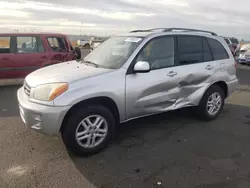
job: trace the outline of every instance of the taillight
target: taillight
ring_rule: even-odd
[[[235,61],[234,65],[235,63],[235,70],[237,67],[237,62]]]

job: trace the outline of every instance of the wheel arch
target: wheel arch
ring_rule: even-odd
[[[228,96],[228,87],[225,81],[218,81],[213,83],[207,87],[199,101],[200,104],[202,98],[204,95],[212,86],[217,85],[218,86],[224,91],[225,97],[226,99]]]
[[[118,107],[114,100],[108,97],[96,97],[88,99],[79,102],[72,106],[68,111],[64,117],[62,124],[60,128],[60,132],[62,132],[64,129],[67,123],[67,119],[73,114],[73,112],[81,107],[88,105],[101,105],[109,109],[114,116],[117,124],[120,122],[120,116]]]

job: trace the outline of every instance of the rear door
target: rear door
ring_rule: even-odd
[[[38,69],[48,62],[49,60],[48,53],[46,52],[41,39],[40,36],[16,36],[15,39],[15,54],[12,58],[13,62],[15,62],[15,74],[17,78],[23,78],[33,71]]]
[[[54,64],[67,61],[69,58],[70,60],[69,54],[68,56],[70,50],[68,48],[67,41],[65,37],[51,36],[46,38],[49,46],[50,47],[52,52],[51,59],[51,64]]]
[[[12,37],[8,36],[1,36],[0,39],[0,79],[8,79],[15,78],[15,71],[14,73],[15,62],[13,59],[14,54],[13,45],[12,46],[13,42]]]

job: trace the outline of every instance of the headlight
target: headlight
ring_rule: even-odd
[[[33,97],[34,99],[46,101],[51,101],[55,99],[57,97],[63,93],[68,90],[68,83],[49,83],[51,84],[46,84],[35,87]]]

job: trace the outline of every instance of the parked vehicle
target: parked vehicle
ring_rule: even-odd
[[[0,77],[1,83],[5,83],[6,80],[11,80],[22,79],[26,76],[33,71],[42,67],[63,62],[67,61],[74,60],[81,58],[81,54],[80,49],[76,48],[74,50],[68,39],[65,35],[61,34],[49,33],[17,33],[9,34],[0,34],[0,70],[1,72]]]
[[[247,45],[243,45],[240,49],[239,55],[237,61],[239,62],[237,63],[246,64],[250,64],[250,44],[245,44]]]
[[[239,49],[240,45],[238,39],[233,37],[224,37],[224,38],[226,42],[229,46],[229,48],[230,48],[232,53],[235,55],[235,53],[238,47]]]
[[[81,47],[90,48],[90,41],[88,40],[84,40],[82,39],[77,41],[77,46]]]
[[[90,49],[93,50],[105,41],[101,38],[96,37],[92,37],[90,40]]]
[[[222,111],[225,99],[236,89],[238,82],[234,57],[225,41],[212,32],[189,29],[169,28],[157,32],[153,29],[140,32],[133,32],[110,38],[80,61],[74,61],[40,69],[28,75],[22,88],[19,89],[17,94],[21,117],[24,123],[30,128],[49,135],[61,134],[65,144],[73,153],[81,155],[89,155],[100,151],[107,146],[115,132],[116,126],[120,123],[141,117],[186,107],[194,107],[199,118],[206,120],[214,120]]]

